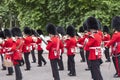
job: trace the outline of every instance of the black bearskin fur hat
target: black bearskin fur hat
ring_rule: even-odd
[[[31,35],[31,29],[29,27],[25,27],[24,29],[24,33],[28,35]]]
[[[62,35],[65,35],[66,33],[64,28],[59,26],[57,28],[57,32]]]
[[[79,29],[79,32],[84,32],[84,29],[82,25]]]
[[[67,28],[66,34],[67,34],[72,37],[76,36],[75,35],[75,28],[71,25],[70,24]]]
[[[106,26],[103,27],[103,32],[105,32],[109,33],[109,28]]]
[[[31,29],[31,35],[38,36],[37,32],[35,30]]]
[[[7,37],[11,38],[12,36],[12,34],[10,30],[8,29],[4,29],[4,33],[5,37]]]
[[[14,29],[13,27],[11,31],[13,36],[13,37],[18,36],[18,37],[22,37],[22,33],[19,27],[14,27]]]
[[[58,34],[57,33],[55,25],[52,24],[52,23],[48,23],[50,24],[47,24],[46,29],[47,33],[54,35]]]
[[[4,39],[5,37],[4,32],[2,31],[0,31],[0,38]]]
[[[88,31],[88,27],[87,26],[86,21],[83,23],[83,27],[84,31]]]
[[[93,29],[98,30],[99,26],[98,28],[98,22],[96,18],[94,17],[90,17],[87,19],[87,23],[88,29]]]
[[[120,16],[117,16],[113,17],[111,25],[112,25],[112,26],[115,30],[120,31]]]
[[[37,33],[40,35],[44,34],[43,33],[41,29],[37,29]]]

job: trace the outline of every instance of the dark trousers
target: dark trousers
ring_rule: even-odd
[[[57,64],[58,59],[52,59],[54,60],[50,60],[52,72],[54,80],[60,80],[58,69]]]
[[[75,65],[74,56],[76,55],[72,55],[68,56],[68,65],[70,73],[70,74],[75,75],[76,75]]]
[[[3,64],[3,55],[1,53],[1,57],[2,67],[3,70],[6,70],[6,68]]]
[[[36,59],[34,50],[31,50],[31,53],[33,62],[36,62]]]
[[[117,74],[118,74],[116,64],[116,58],[114,57],[112,57],[113,63]]]
[[[28,53],[24,53],[24,57],[26,65],[26,69],[30,70],[30,65],[29,56],[30,52],[26,52]]]
[[[86,59],[89,70],[91,67],[91,63],[89,59],[88,61],[89,55],[89,51],[86,51]]]
[[[83,48],[80,48],[80,55],[82,59],[82,61],[85,61],[84,50]]]
[[[38,65],[41,66],[42,66],[42,62],[44,62],[45,65],[46,61],[43,57],[42,55],[43,51],[44,50],[38,50]]]
[[[62,57],[62,53],[60,56],[60,59],[58,59],[58,63],[59,69],[64,70],[63,62]]]
[[[13,67],[8,67],[8,74],[13,74]]]
[[[93,80],[103,80],[100,70],[100,60],[91,60],[91,73]]]
[[[110,59],[109,48],[105,48],[105,51],[104,51],[106,59],[109,61],[110,61]]]
[[[116,72],[118,75],[119,77],[120,75],[120,56],[115,56],[117,57],[112,57],[113,63],[115,67]]]
[[[22,75],[21,70],[19,64],[15,65],[14,66],[15,72],[16,80],[22,80]]]
[[[20,61],[19,59],[19,66],[23,66],[24,64],[24,60],[23,57]]]

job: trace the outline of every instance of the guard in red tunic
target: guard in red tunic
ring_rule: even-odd
[[[86,47],[90,48],[89,49],[89,55],[88,59],[90,60],[91,64],[91,70],[90,68],[92,76],[93,80],[103,80],[100,70],[100,66],[101,62],[100,64],[101,56],[101,46],[102,38],[97,31],[98,29],[98,23],[96,19],[96,18],[93,17],[89,17],[87,20],[87,24],[89,31],[90,29],[91,34],[89,36],[89,40],[87,44],[86,43]]]
[[[41,67],[42,66],[42,62],[43,62],[45,66],[47,62],[46,61],[42,55],[43,54],[43,50],[41,46],[42,46],[42,38],[41,40],[40,35],[44,35],[43,34],[42,30],[38,29],[37,31],[38,35],[36,44],[37,44],[38,57],[38,67]]]
[[[109,30],[107,26],[104,26],[103,29],[104,34],[102,42],[103,41],[104,42],[104,46],[110,41],[110,37]],[[110,62],[110,59],[109,48],[105,48],[104,53],[106,58],[106,62]]]
[[[70,76],[76,76],[75,63],[74,58],[77,51],[76,52],[77,40],[75,36],[75,31],[74,27],[70,25],[70,26],[67,27],[67,33],[66,31],[67,35],[67,39],[66,42],[65,40],[66,44],[65,48],[67,49],[68,63],[68,70],[71,71],[67,74]]]
[[[112,59],[115,66],[116,72],[117,73],[113,76],[116,78],[116,77],[120,77],[120,16],[115,16],[112,20],[112,26],[114,30],[114,32],[112,36],[112,39],[105,45],[106,47],[107,48],[111,46],[112,46]]]
[[[86,47],[86,43],[90,40],[88,38],[90,34],[89,30],[87,26],[86,21],[83,23],[84,33],[84,37],[83,35],[84,42],[83,49],[84,47],[85,55],[86,59],[88,68],[84,69],[87,71],[90,70],[91,66],[90,60],[88,59],[89,55],[89,49],[90,48]]]
[[[37,41],[37,36],[35,30],[31,29],[31,35],[33,39],[34,39],[33,42],[31,43],[31,55],[32,55],[32,60],[33,60],[32,63],[36,63],[36,57],[35,57],[35,47],[36,47],[36,42],[35,41]],[[36,40],[34,41],[34,40]]]
[[[59,35],[60,41],[60,57],[58,61],[58,64],[59,70],[64,70],[63,59],[62,61],[62,56],[64,52],[64,48],[63,39],[64,34],[65,36],[65,32],[64,28],[59,26],[58,28],[57,26],[58,37]]]
[[[15,72],[16,78],[16,80],[22,80],[22,75],[20,67],[20,62],[22,59],[22,49],[24,41],[23,42],[22,34],[21,30],[17,27],[11,29],[13,30],[11,31],[14,39],[14,44],[13,51],[14,49],[12,56],[13,61],[14,65]]]
[[[3,64],[3,59],[4,55],[3,48],[3,44],[5,37],[3,31],[0,31],[0,52],[2,65],[2,69],[0,70],[6,70],[6,68]]]
[[[52,70],[54,80],[60,80],[58,69],[57,62],[60,56],[59,55],[60,44],[60,40],[58,36],[57,35],[56,27],[52,24],[48,24],[47,27],[47,32],[49,33],[50,39],[49,41],[48,39],[48,43],[46,48],[49,52],[49,57]]]
[[[31,66],[30,67],[29,55],[31,51],[30,49],[31,45],[31,44],[33,41],[31,36],[29,35],[31,35],[31,31],[29,27],[25,27],[24,30],[24,35],[23,33],[24,39],[23,37],[24,42],[23,49],[25,62],[26,64],[26,69],[24,70],[30,70]]]
[[[82,59],[81,62],[85,62],[85,58],[83,46],[84,44],[84,36],[83,38],[84,34],[84,30],[83,27],[80,27],[79,30],[80,33],[77,35],[79,36],[78,40],[78,44],[77,45],[80,49],[80,55]]]
[[[5,54],[5,59],[7,59],[12,60],[12,56],[13,52],[12,49],[13,43],[13,39],[10,37],[12,37],[11,32],[9,29],[5,29],[4,31],[5,39],[3,45],[3,49],[5,50],[3,50]],[[13,67],[8,67],[8,74],[6,75],[12,75],[13,73]]]

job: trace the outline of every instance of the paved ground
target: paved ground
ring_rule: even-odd
[[[25,69],[25,66],[22,66],[21,68],[23,75],[23,80],[53,80],[51,72],[51,69],[49,61],[47,57],[47,54],[43,54],[43,55],[47,61],[47,64],[45,66],[41,67],[37,67],[37,63],[31,63],[32,69],[31,67],[31,71],[27,71],[23,70]],[[89,71],[87,71],[83,70],[87,67],[86,64],[87,63],[82,63],[80,62],[80,58],[79,54],[76,54],[75,60],[76,64],[76,70],[77,76],[75,77],[70,77],[66,74],[68,73],[66,66],[67,66],[67,58],[65,53],[63,56],[63,57],[65,69],[64,71],[60,71],[60,76],[61,80],[92,80],[91,77],[91,75]],[[120,78],[113,78],[113,75],[115,72],[113,65],[113,63],[109,64],[111,63],[106,63],[104,62],[101,66],[101,70],[104,80],[120,80]],[[8,71],[1,71],[0,69],[0,80],[15,80],[15,77],[14,73],[12,76],[6,76],[7,72]],[[104,61],[105,61],[104,57],[103,60]],[[31,55],[30,56],[31,58]]]

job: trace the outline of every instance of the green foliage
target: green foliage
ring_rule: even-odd
[[[22,29],[25,26],[29,26],[34,29],[36,29],[40,28],[44,30],[47,23],[53,23],[57,26],[61,26],[66,27],[71,24],[73,24],[76,28],[77,30],[81,25],[82,27],[83,22],[90,16],[94,16],[100,20],[102,24],[102,25],[106,25],[110,26],[111,20],[113,16],[118,15],[120,14],[120,1],[118,0],[2,0],[0,7],[0,16],[4,17],[3,18],[3,22],[5,22],[8,26],[9,21],[16,19],[19,21],[19,25],[20,25]],[[14,15],[15,17],[14,19],[13,17]],[[12,19],[11,17],[12,16]]]

